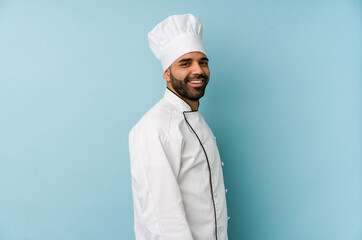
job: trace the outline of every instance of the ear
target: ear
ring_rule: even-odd
[[[164,71],[163,76],[163,78],[168,82],[172,81],[171,80],[170,77],[170,69],[168,68]]]

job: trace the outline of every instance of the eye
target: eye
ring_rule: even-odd
[[[183,62],[179,64],[181,65],[179,66],[185,67],[189,66],[189,63],[187,62]]]
[[[202,61],[201,60],[200,65],[207,66],[208,64],[208,62],[206,61]]]

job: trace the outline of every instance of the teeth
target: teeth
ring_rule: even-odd
[[[196,81],[190,81],[190,83],[202,83],[202,80],[198,80]]]

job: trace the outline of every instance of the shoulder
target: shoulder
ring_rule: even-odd
[[[130,137],[145,138],[153,136],[163,139],[166,139],[168,136],[170,128],[170,125],[175,123],[174,119],[175,115],[175,111],[174,106],[167,101],[162,99],[155,105],[145,114],[142,117],[132,129],[130,132]]]

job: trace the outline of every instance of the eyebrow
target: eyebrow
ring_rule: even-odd
[[[180,63],[185,62],[192,61],[192,58],[185,58],[183,59],[182,59],[178,62]],[[206,61],[204,60],[208,61],[210,60],[206,57],[202,57],[204,58],[201,58],[201,60]]]
[[[183,58],[185,59],[181,59],[179,62],[179,63],[183,62],[187,62],[192,60],[192,58]]]

